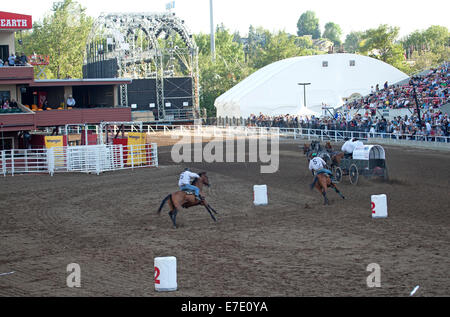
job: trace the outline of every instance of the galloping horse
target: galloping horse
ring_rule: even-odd
[[[201,201],[197,200],[194,193],[182,191],[178,191],[168,195],[162,202],[157,212],[159,214],[167,201],[169,201],[169,205],[170,209],[169,215],[173,223],[174,228],[177,228],[176,221],[177,212],[183,208],[187,209],[195,206],[202,205],[205,207],[214,221],[217,221],[212,212],[217,213],[206,201],[201,194],[202,200]],[[200,193],[201,193],[204,185],[210,187],[209,181],[205,171],[199,174],[200,177],[195,179],[192,184],[200,189]]]
[[[304,153],[307,157],[309,162],[312,158],[312,153],[316,152],[318,156],[322,158],[328,165],[332,166],[336,165],[339,166],[341,160],[344,156],[344,152],[332,152],[332,148],[330,142],[327,142],[325,148],[320,145],[320,141],[312,141],[311,145],[309,146],[305,144],[303,148]],[[339,196],[340,195],[344,200],[344,197],[336,186],[332,181],[329,175],[325,173],[317,174],[317,181],[314,186],[324,197],[324,204],[329,204],[326,192],[329,187],[333,188]]]
[[[329,176],[325,173],[321,173],[316,176],[318,180],[315,184],[315,188],[323,195],[324,199],[324,205],[328,205],[329,203],[326,193],[326,192],[328,188],[329,187],[333,188],[339,196],[343,199],[345,199],[345,198],[341,193],[336,186],[331,180]]]

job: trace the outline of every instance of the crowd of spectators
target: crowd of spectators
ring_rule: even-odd
[[[252,126],[263,127],[295,128],[320,130],[329,131],[336,131],[361,132],[370,133],[370,137],[381,136],[385,137],[390,133],[394,138],[405,139],[433,140],[437,137],[450,137],[450,120],[448,114],[443,112],[439,109],[429,109],[421,112],[421,120],[419,120],[417,113],[403,117],[399,116],[389,120],[385,118],[359,114],[353,117],[348,114],[344,116],[337,114],[333,117],[297,116],[288,115],[280,116],[251,115],[248,121],[248,125]],[[438,138],[438,141],[446,141],[443,139]]]
[[[364,97],[350,102],[344,106],[347,110],[354,109],[366,109],[373,112],[377,109],[398,109],[416,107],[416,95],[420,108],[425,110],[438,108],[442,105],[450,102],[450,95],[449,91],[450,79],[450,75],[449,71],[450,63],[445,63],[439,67],[430,70],[427,74],[420,76],[412,76],[408,84],[402,85],[388,85],[387,81],[381,90],[377,84],[375,88],[372,87],[370,95]]]
[[[8,59],[4,61],[1,58],[0,61],[0,67],[13,66],[25,66],[29,65],[28,62],[28,57],[23,53],[19,56],[17,55],[16,57],[15,53],[12,53],[8,58]]]
[[[447,113],[441,111],[441,106],[450,102],[450,95],[449,91],[450,77],[449,71],[450,63],[446,62],[438,68],[431,69],[428,73],[422,76],[413,76],[407,85],[397,85],[389,86],[386,81],[381,90],[378,85],[373,88],[371,94],[367,96],[348,103],[343,107],[343,114],[337,113],[333,116],[324,117],[283,115],[277,116],[267,116],[261,113],[257,115],[252,115],[247,119],[248,125],[262,127],[297,128],[307,129],[328,130],[370,133],[372,136],[390,133],[394,138],[405,139],[417,139],[441,141],[445,139],[440,137],[450,137],[450,120]],[[389,120],[381,116],[377,116],[377,110],[384,109],[401,109],[408,108],[412,111],[411,115],[399,116]],[[352,117],[348,111],[352,109],[364,109],[363,114],[358,114]],[[416,107],[416,97],[420,111],[420,121]]]

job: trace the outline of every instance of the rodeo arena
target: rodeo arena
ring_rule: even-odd
[[[200,104],[198,48],[185,22],[172,13],[111,13],[98,16],[89,36],[81,79],[46,79],[45,70],[53,60],[37,53],[20,60],[20,47],[16,47],[15,31],[32,28],[32,16],[0,11],[0,19],[25,21],[0,29],[0,100],[1,245],[0,256],[0,296],[288,297],[321,296],[446,296],[450,295],[449,254],[450,103],[448,62],[410,77],[380,60],[354,54],[341,53],[289,58],[261,68],[215,100],[217,116],[209,119]],[[16,52],[17,59],[5,63]],[[183,39],[174,45],[174,36]]]

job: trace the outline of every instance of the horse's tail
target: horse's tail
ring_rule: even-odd
[[[172,199],[171,196],[173,195],[169,194],[166,198],[164,198],[157,212],[159,214],[161,211],[163,207],[169,198]]]

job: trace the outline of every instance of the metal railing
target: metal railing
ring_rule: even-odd
[[[347,138],[357,138],[361,140],[368,140],[374,138],[396,140],[406,140],[428,142],[446,143],[450,145],[450,137],[442,136],[430,136],[406,134],[356,131],[329,130],[321,129],[299,128],[258,127],[230,126],[213,126],[191,125],[172,125],[150,126],[143,125],[143,132],[151,133],[156,132],[162,132],[167,135],[195,135],[211,137],[224,136],[248,136],[279,135],[280,137],[298,139],[319,139],[323,141],[328,140],[336,142],[343,141]]]
[[[0,152],[0,165],[2,175],[10,174],[39,173],[48,173],[48,158],[46,149],[29,149],[27,150],[4,150]]]
[[[135,124],[131,123],[124,126],[123,133],[134,132],[141,132],[149,134],[156,133],[161,133],[164,135],[175,135],[179,136],[188,135],[192,135],[212,137],[225,136],[250,136],[273,135],[278,135],[283,138],[304,139],[313,139],[328,140],[337,142],[342,141],[347,138],[358,138],[366,141],[373,138],[391,140],[399,140],[423,142],[430,142],[450,144],[450,136],[408,134],[361,131],[337,130],[317,129],[306,127],[289,128],[279,127],[261,127],[237,125],[224,126],[216,125],[178,125],[156,124],[144,124],[138,122]],[[120,127],[112,125],[110,130],[116,134]],[[96,128],[98,134],[101,130]]]
[[[131,145],[96,145],[56,147],[36,150],[32,149],[24,150],[5,150],[0,152],[0,168],[4,176],[9,174],[38,173],[47,173],[51,175],[60,172],[75,172],[94,173],[98,175],[103,172],[146,167],[158,167],[158,151],[157,144],[153,144]]]

